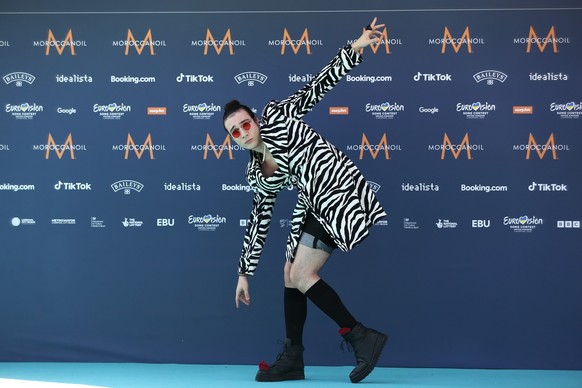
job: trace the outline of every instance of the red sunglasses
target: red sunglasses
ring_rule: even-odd
[[[252,122],[248,121],[242,124],[240,128],[236,128],[231,132],[231,136],[234,138],[239,138],[241,134],[241,128],[245,130],[245,131],[249,131],[251,128],[251,123]]]

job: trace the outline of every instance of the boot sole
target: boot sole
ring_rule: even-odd
[[[287,374],[270,375],[266,373],[257,373],[255,380],[259,382],[275,382],[291,380],[305,380],[304,371],[294,371],[296,372],[285,373]]]
[[[352,376],[350,374],[350,379],[352,383],[357,383],[361,381],[371,373],[375,367],[383,349],[388,339],[387,335],[381,334],[376,343],[375,351],[373,353],[371,362],[367,365],[365,369],[358,373]]]

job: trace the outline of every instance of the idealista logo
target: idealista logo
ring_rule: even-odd
[[[566,81],[569,79],[569,75],[561,72],[559,73],[548,72],[546,73],[540,73],[534,72],[536,73],[529,73],[529,80],[532,81]]]
[[[438,192],[440,189],[438,185],[439,184],[431,183],[426,183],[420,182],[422,183],[402,183],[401,186],[401,190],[404,192]]]
[[[117,120],[124,116],[126,113],[131,112],[132,108],[130,105],[126,105],[123,103],[120,104],[114,103],[104,105],[96,104],[93,105],[93,112],[99,114],[103,119],[108,120],[115,119]]]
[[[489,113],[496,110],[496,106],[487,102],[483,103],[479,102],[474,102],[470,104],[457,103],[456,107],[456,111],[461,113],[468,119],[482,119],[486,118]]]
[[[127,143],[124,145],[113,145],[112,148],[113,151],[124,151],[125,153],[124,159],[126,160],[129,159],[130,151],[134,151],[134,152],[138,159],[141,159],[145,151],[147,151],[151,160],[156,159],[154,155],[154,151],[166,151],[166,146],[163,144],[154,144],[152,140],[151,133],[147,135],[147,136],[143,144],[136,144],[132,136],[128,132]]]
[[[156,55],[155,48],[158,47],[166,47],[166,40],[155,40],[153,37],[151,28],[150,28],[143,39],[139,40],[136,39],[131,29],[128,29],[127,36],[126,40],[119,40],[112,43],[113,47],[125,47],[125,56],[129,55],[130,48],[134,48],[138,55],[141,55],[144,49],[148,48],[151,56]]]
[[[19,105],[6,104],[5,108],[5,112],[10,114],[16,119],[25,119],[29,120],[34,118],[39,113],[44,111],[44,107],[35,103],[30,104],[28,103],[23,103]]]
[[[448,27],[445,26],[442,38],[433,38],[429,39],[429,45],[441,45],[441,53],[445,53],[449,44],[457,54],[461,49],[464,44],[467,50],[467,53],[471,54],[474,52],[473,45],[481,45],[485,43],[483,38],[475,37],[471,37],[469,26],[466,27],[461,37],[453,37]]]
[[[94,81],[93,80],[92,76],[85,74],[82,75],[80,74],[64,75],[60,74],[62,75],[56,75],[56,82],[59,83],[91,83]]]
[[[193,226],[199,231],[213,232],[217,230],[221,225],[227,223],[227,218],[219,215],[213,216],[210,214],[205,215],[201,216],[190,215],[188,218],[188,224]]]
[[[245,46],[245,41],[243,40],[232,39],[231,31],[230,28],[227,29],[225,34],[222,39],[216,39],[209,28],[207,28],[205,40],[194,40],[191,42],[191,46],[199,47],[202,46],[204,47],[204,56],[208,55],[209,48],[213,48],[217,55],[220,55],[224,47],[226,46],[231,56],[235,54],[234,47]]]
[[[538,144],[538,143],[532,133],[529,133],[528,144],[521,144],[513,145],[513,151],[526,151],[526,160],[529,160],[532,154],[532,151],[535,151],[539,159],[543,159],[550,150],[551,152],[551,157],[554,161],[558,159],[557,151],[570,151],[568,144],[556,144],[555,138],[553,133],[550,134],[546,143]]]
[[[399,112],[404,112],[405,108],[403,104],[399,104],[396,102],[392,103],[388,102],[384,102],[380,104],[375,104],[367,103],[365,107],[365,111],[373,116],[377,119],[392,119],[397,116]]]
[[[530,217],[530,216],[525,215],[518,217],[512,217],[506,216],[503,220],[503,225],[507,226],[515,232],[522,233],[530,233],[534,231],[537,226],[543,225],[543,219],[534,216]]]
[[[268,40],[268,46],[281,46],[281,55],[285,55],[285,51],[287,47],[290,47],[294,53],[294,54],[298,54],[299,50],[303,47],[305,47],[306,53],[307,55],[311,55],[311,46],[323,46],[322,40],[310,39],[309,35],[308,28],[305,28],[300,38],[296,39],[292,38],[286,27],[284,29],[283,34],[283,38],[280,40]]]
[[[141,192],[144,186],[143,184],[137,181],[133,180],[122,180],[112,183],[110,188],[115,192],[123,191],[123,194],[130,195],[132,191]]]
[[[519,44],[521,45],[526,44],[526,53],[532,53],[532,48],[536,48],[543,53],[549,45],[553,53],[559,53],[558,44],[570,44],[570,37],[557,37],[556,35],[555,26],[551,26],[546,36],[544,38],[543,33],[539,36],[533,26],[530,25],[529,32],[527,37],[522,37],[514,38],[514,44]]]
[[[362,160],[365,154],[365,151],[369,151],[369,152],[374,160],[382,151],[386,160],[391,160],[389,151],[402,151],[402,148],[400,144],[388,144],[386,133],[383,134],[378,144],[371,144],[367,137],[365,133],[362,134],[362,141],[360,145],[349,145],[346,147],[347,151],[359,151],[359,159]]]
[[[87,47],[86,41],[82,40],[75,40],[73,36],[73,32],[70,28],[64,39],[58,40],[53,33],[52,29],[48,29],[48,35],[47,40],[43,41],[33,41],[33,47],[46,47],[45,55],[50,55],[51,48],[54,47],[58,54],[58,55],[62,55],[65,49],[69,48],[70,54],[74,56],[77,55],[75,49],[77,47]]]
[[[401,38],[388,37],[387,27],[385,27],[380,36],[380,40],[376,43],[373,43],[367,47],[375,54],[379,51],[382,46],[382,51],[385,51],[386,54],[391,54],[390,46],[403,45]],[[347,42],[349,44],[353,44],[356,40],[354,39]],[[364,53],[364,49],[360,49],[360,53]]]
[[[504,73],[500,71],[496,70],[483,70],[473,75],[473,79],[478,83],[485,81],[487,85],[492,85],[496,82],[504,83],[508,76]]]
[[[191,145],[190,149],[195,152],[202,151],[204,152],[203,157],[205,161],[208,157],[208,151],[212,151],[216,158],[216,159],[220,159],[223,152],[228,150],[228,156],[230,160],[234,159],[233,151],[243,151],[244,149],[237,144],[231,142],[231,136],[227,134],[222,144],[215,144],[215,143],[209,133],[207,133],[206,136],[205,144]]]
[[[256,81],[257,82],[261,84],[264,84],[268,78],[267,76],[261,73],[252,71],[250,71],[246,72],[240,73],[235,76],[234,77],[235,81],[239,84],[246,82],[248,86],[254,86]]]
[[[582,102],[576,102],[572,101],[565,103],[556,103],[554,102],[550,104],[550,111],[555,113],[562,119],[578,119],[582,114]]]
[[[472,152],[479,151],[484,151],[483,145],[479,144],[471,144],[469,139],[469,135],[467,132],[459,144],[452,144],[450,139],[446,132],[445,132],[442,144],[429,145],[428,148],[429,151],[441,151],[441,160],[444,160],[446,157],[446,152],[450,151],[455,159],[458,159],[462,152],[465,151],[468,160],[473,160]]]
[[[18,87],[22,87],[24,83],[31,85],[35,81],[35,77],[31,74],[23,72],[13,72],[3,76],[4,81],[6,85],[13,83]]]
[[[164,190],[167,191],[198,191],[202,190],[200,185],[193,182],[182,182],[180,183],[164,183]]]
[[[183,112],[188,114],[191,118],[195,120],[200,119],[211,119],[217,112],[221,112],[222,107],[213,103],[208,104],[206,103],[200,103],[195,105],[183,104]]]
[[[75,152],[78,151],[86,151],[86,145],[82,144],[74,144],[71,132],[69,133],[64,143],[62,144],[57,144],[50,132],[49,132],[47,143],[38,145],[33,145],[33,151],[45,151],[45,159],[50,159],[50,152],[54,151],[59,160],[68,152],[68,154],[72,160],[76,159]]]

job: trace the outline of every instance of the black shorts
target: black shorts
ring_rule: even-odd
[[[311,248],[323,250],[329,253],[331,253],[337,246],[331,237],[316,218],[309,212],[304,223],[302,233],[299,242],[300,244]]]

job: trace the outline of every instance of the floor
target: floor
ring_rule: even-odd
[[[317,387],[326,387],[351,386],[348,376],[352,367],[305,367],[306,380],[275,383],[258,383],[253,380],[257,366],[231,365],[124,364],[77,363],[0,363],[0,388],[77,388],[81,387],[150,388],[158,388],[207,387],[214,388],[235,387],[239,388],[276,385],[277,388],[306,386]],[[467,387],[472,388],[543,388],[582,388],[582,371],[510,370],[487,370],[411,368],[376,368],[361,384],[372,387],[441,388]]]

